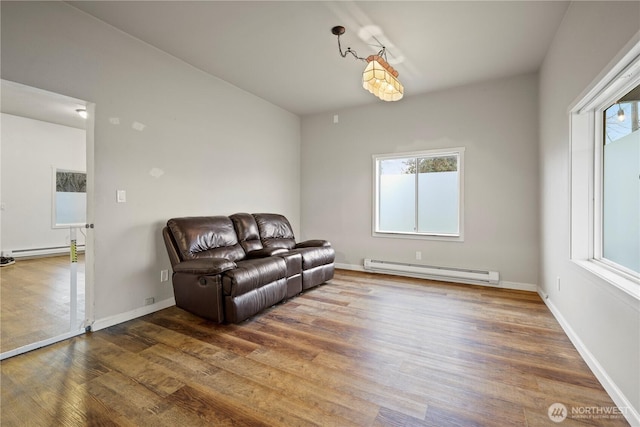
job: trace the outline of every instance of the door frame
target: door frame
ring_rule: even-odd
[[[96,103],[78,100],[74,98],[44,90],[41,91],[48,92],[71,99],[77,102],[84,104],[88,114],[86,121],[85,136],[86,149],[87,197],[87,224],[85,230],[85,317],[77,330],[71,330],[71,323],[69,327],[70,330],[62,334],[32,343],[0,353],[0,360],[2,360],[62,341],[89,332],[95,320],[94,300],[95,296],[94,288],[95,278],[95,242],[94,231],[95,201],[94,197],[95,189],[95,150],[94,145],[95,119]],[[42,89],[32,88],[38,90]]]

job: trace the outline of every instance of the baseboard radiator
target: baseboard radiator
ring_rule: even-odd
[[[499,282],[499,273],[494,271],[488,271],[440,267],[378,260],[368,259],[364,259],[364,270],[366,270],[401,275],[412,277],[423,278],[442,281],[497,286]]]
[[[6,255],[16,258],[44,257],[49,256],[69,254],[70,252],[70,246],[62,246],[58,247],[37,248],[29,249],[20,249],[6,252]],[[80,253],[84,252],[84,245],[78,245],[76,250]],[[5,255],[4,251],[2,255]]]

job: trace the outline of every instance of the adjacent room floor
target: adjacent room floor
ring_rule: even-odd
[[[70,327],[70,255],[27,259],[16,259],[15,264],[0,269],[0,351],[4,352],[18,348],[28,344],[57,336],[69,331]],[[84,318],[85,302],[84,255],[79,255],[77,280],[78,294],[78,318],[80,323]]]
[[[564,425],[629,425],[619,416],[607,418],[577,417],[583,408],[610,408],[615,406],[536,293],[437,282],[338,270],[335,279],[237,325],[216,325],[174,307],[1,362],[2,385],[1,425],[80,425],[194,426],[198,425],[333,426],[518,426],[556,425],[550,421],[549,408],[561,403],[566,409]]]

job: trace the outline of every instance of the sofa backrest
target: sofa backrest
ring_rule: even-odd
[[[295,247],[295,237],[291,226],[287,218],[282,215],[276,214],[261,213],[259,214],[253,214],[258,227],[260,238],[264,247],[269,248],[278,248],[291,249]]]
[[[260,238],[258,226],[253,216],[248,213],[237,213],[230,216],[231,221],[232,221],[240,244],[246,253],[253,251],[262,249],[263,247]]]
[[[231,261],[236,261],[244,258],[245,254],[239,242],[231,219],[225,216],[211,216],[207,217],[187,217],[170,219],[167,224],[176,245],[178,253],[183,261],[204,258],[225,258]]]

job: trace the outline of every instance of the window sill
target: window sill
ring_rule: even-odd
[[[411,239],[428,240],[441,241],[464,242],[464,239],[462,235],[430,234],[404,233],[398,232],[373,232],[371,236],[376,237],[388,238]]]
[[[625,277],[595,260],[582,260],[574,259],[573,262],[622,291],[635,299],[635,300],[640,301],[640,280]]]
[[[84,229],[86,227],[86,223],[84,222],[82,223],[78,223],[62,224],[58,224],[52,225],[51,229],[63,229],[76,228],[80,228]]]

